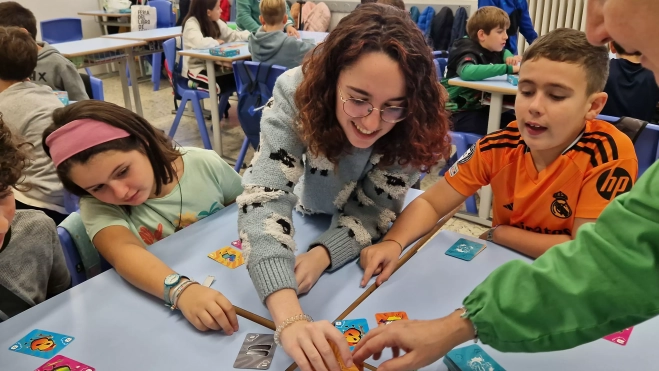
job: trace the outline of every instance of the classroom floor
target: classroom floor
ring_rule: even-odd
[[[151,124],[158,128],[168,132],[175,116],[172,112],[174,108],[172,89],[167,80],[162,79],[159,91],[154,92],[150,81],[140,83],[139,87],[144,116]],[[236,112],[237,102],[232,100],[229,119],[221,121],[222,133],[222,139],[224,155],[230,158],[237,158],[244,138],[242,130],[238,121]],[[203,147],[195,118],[190,116],[183,116],[174,138],[176,142],[183,146]],[[454,217],[446,223],[442,229],[446,229],[467,235],[478,237],[488,228]],[[119,76],[103,78],[105,100],[123,106],[123,98]],[[424,190],[431,186],[439,177],[436,173],[427,175],[421,185]],[[251,147],[244,162],[249,163],[254,152]],[[206,120],[207,126],[212,139],[212,132],[210,132],[210,120]]]

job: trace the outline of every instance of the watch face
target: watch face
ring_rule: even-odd
[[[177,274],[172,274],[168,276],[167,276],[165,280],[165,284],[169,286],[175,284],[179,279],[179,275]]]

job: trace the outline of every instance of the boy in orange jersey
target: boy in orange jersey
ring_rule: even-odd
[[[406,246],[431,230],[438,220],[463,202],[481,187],[490,184],[493,191],[493,227],[480,237],[508,247],[531,257],[538,257],[553,246],[572,239],[584,223],[593,222],[614,197],[630,190],[637,176],[637,160],[631,140],[611,124],[595,119],[607,101],[607,94],[602,92],[608,76],[608,54],[606,48],[589,44],[583,32],[569,29],[557,29],[537,40],[525,53],[520,71],[515,108],[517,120],[501,130],[485,136],[464,154],[449,171],[447,175],[407,207],[384,238],[382,243],[364,249],[361,254],[361,263],[365,270],[364,283],[375,273],[382,271],[377,283],[385,281],[395,265],[401,251],[399,245]]]

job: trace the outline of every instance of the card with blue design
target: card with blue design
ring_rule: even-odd
[[[455,371],[505,371],[505,369],[500,365],[479,346],[475,344],[469,346],[455,349],[448,353],[444,358],[444,362],[450,370]]]
[[[453,244],[446,252],[445,254],[453,257],[467,261],[470,261],[478,254],[486,248],[486,244],[472,241],[462,238],[461,238]]]
[[[335,327],[344,334],[344,336],[347,341],[351,351],[352,351],[359,341],[368,333],[369,329],[368,323],[366,319],[356,319],[352,320],[342,320],[334,322]]]
[[[66,335],[35,329],[11,346],[8,350],[38,357],[48,359],[54,356],[71,343],[74,339],[74,337]]]

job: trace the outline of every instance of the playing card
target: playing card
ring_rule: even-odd
[[[273,334],[266,334],[248,333],[242,345],[233,367],[240,369],[256,369],[265,370],[269,368],[275,353],[276,347]]]
[[[444,362],[451,370],[470,371],[504,371],[506,370],[502,367],[479,346],[475,344],[469,346],[455,349],[448,353],[444,358]]]
[[[95,368],[92,367],[63,356],[62,355],[58,355],[48,361],[37,369],[34,371],[95,371]]]
[[[231,248],[227,246],[221,249],[211,253],[207,256],[212,259],[226,266],[231,269],[234,269],[245,263],[241,252]]]
[[[332,342],[331,341],[329,342],[331,349],[332,349],[341,369],[341,371],[364,371],[364,365],[362,364],[358,365],[354,363],[352,367],[346,367],[341,356],[337,346]]]
[[[31,332],[12,345],[8,350],[43,358],[48,359],[52,357],[68,345],[74,340],[74,337],[50,332],[42,330],[36,329]]]
[[[241,240],[236,240],[232,242],[231,241],[231,246],[233,246],[234,247],[242,250],[242,245]]]
[[[378,326],[389,324],[396,321],[403,320],[407,320],[408,318],[406,312],[387,312],[383,313],[376,313],[375,316]]]
[[[461,238],[453,244],[446,252],[446,256],[447,255],[461,259],[466,261],[470,261],[483,250],[486,246],[485,244],[479,243],[462,238]]]
[[[344,335],[347,341],[351,351],[354,350],[354,346],[363,338],[369,330],[369,327],[366,319],[356,319],[352,320],[343,320],[334,322],[335,327],[341,331]]]
[[[604,339],[605,339],[614,343],[624,346],[626,345],[631,334],[633,330],[633,326],[624,330],[604,337]]]

